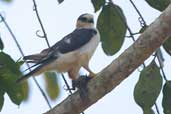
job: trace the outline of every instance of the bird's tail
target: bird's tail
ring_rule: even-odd
[[[16,83],[20,83],[24,81],[25,80],[26,80],[32,76],[36,76],[34,75],[38,74],[42,73],[40,72],[41,70],[44,66],[45,65],[41,65],[39,66],[33,70],[23,76],[16,80]],[[40,73],[38,73],[38,72],[39,72]]]
[[[24,56],[24,58],[22,59],[27,60],[38,60],[42,59],[45,55],[41,54],[34,54],[32,55]]]

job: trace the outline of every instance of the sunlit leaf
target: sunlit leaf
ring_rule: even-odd
[[[47,72],[44,74],[44,78],[46,83],[45,82],[46,86],[46,90],[48,94],[52,101],[53,100],[54,100],[58,97],[59,93],[59,86],[57,80],[57,74],[54,72]]]
[[[145,0],[150,6],[160,11],[162,11],[170,4],[170,0]]]
[[[4,68],[2,69],[1,70],[1,74],[0,87],[1,85],[4,89],[6,93],[7,92],[8,95],[12,101],[14,103],[18,105],[20,104],[23,99],[22,91],[22,87],[21,86],[16,84],[15,81],[16,80],[18,76],[14,73],[9,70],[10,69]]]
[[[28,100],[29,94],[30,89],[29,91],[30,88],[29,87],[28,81],[25,81],[20,84],[20,85],[22,88],[23,99],[24,101]],[[20,69],[21,65],[23,65],[24,61],[20,60],[16,62],[16,65],[17,69]]]
[[[98,12],[96,11],[100,10],[101,7],[105,4],[105,0],[91,0],[92,3],[94,7],[94,12]]]
[[[61,3],[65,0],[58,0],[58,3]]]
[[[126,32],[126,25],[125,27],[126,20],[124,15],[120,7],[111,3],[108,3],[110,4],[104,6],[98,18],[97,25],[98,30],[99,30],[101,37],[102,47],[104,51],[107,55],[113,55],[120,50],[121,47],[124,41],[125,36]]]
[[[164,114],[171,114],[171,81],[169,81],[165,83],[163,90],[163,96],[162,105],[164,110]]]
[[[4,68],[6,68],[11,70],[11,72],[14,72],[16,74],[20,74],[21,76],[20,72],[21,73],[16,65],[16,64],[11,57],[3,52],[0,52],[0,62]]]
[[[0,52],[0,61],[2,65],[2,66],[0,70],[0,78],[1,78],[0,82],[0,86],[3,87],[5,92],[7,92],[8,95],[12,101],[14,103],[18,105],[22,102],[25,97],[24,96],[23,88],[23,84],[16,84],[16,80],[22,75],[19,69],[19,64],[18,64],[14,61],[13,60],[11,57],[3,52]]]
[[[30,92],[29,87],[28,81],[25,81],[21,84],[22,88],[23,100],[26,101],[27,101],[29,96],[29,90]]]
[[[0,37],[0,50],[3,50],[4,46],[2,41]]]
[[[147,110],[151,109],[151,108],[154,104],[159,94],[162,87],[162,78],[160,72],[160,70],[156,64],[154,60],[150,65],[143,69],[140,75],[140,77],[135,87],[134,92],[134,98],[136,102],[143,110]]]
[[[171,37],[170,37],[164,42],[163,47],[167,53],[171,56]]]

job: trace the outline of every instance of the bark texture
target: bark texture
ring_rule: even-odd
[[[46,114],[78,114],[95,103],[101,98],[112,90],[131,74],[134,70],[144,62],[156,49],[160,47],[165,40],[170,36],[171,36],[171,5],[169,5],[167,9],[161,14],[135,42],[133,45],[132,45],[127,49],[116,59],[109,65],[105,68],[93,79],[88,83],[88,94],[89,100],[85,105],[81,100],[78,92],[76,92],[72,95],[68,97],[63,101],[52,109],[45,113]]]

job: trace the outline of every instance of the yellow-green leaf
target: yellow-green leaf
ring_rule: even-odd
[[[102,10],[98,18],[97,25],[97,27],[100,33],[101,37],[102,47],[104,51],[107,55],[113,55],[120,50],[121,47],[124,41],[125,36],[126,32],[126,28],[127,29],[125,25],[126,25],[126,20],[121,8],[114,4],[110,3],[106,5],[105,5]]]
[[[3,87],[4,91],[7,92],[8,95],[12,101],[14,103],[18,105],[22,102],[25,97],[24,95],[23,88],[23,84],[16,84],[16,81],[22,74],[19,69],[19,67],[18,63],[17,63],[8,55],[3,52],[0,52],[0,62],[2,66],[0,69],[0,86]]]
[[[29,97],[29,93],[30,89],[29,86],[28,81],[25,81],[21,84],[22,88],[23,100],[26,101],[27,101]]]
[[[46,88],[46,90],[48,94],[52,101],[53,100],[54,100],[58,97],[59,93],[59,87],[58,83],[57,78],[58,75],[54,72],[47,72],[44,74],[44,78],[46,83],[45,82]]]
[[[164,110],[164,114],[171,114],[171,81],[167,81],[164,85],[163,90],[163,96],[162,105]]]
[[[166,8],[168,8],[166,7],[170,4],[170,0],[145,0],[150,6],[160,11],[162,11]]]
[[[151,109],[151,108],[154,104],[159,94],[162,87],[162,78],[160,72],[160,70],[156,64],[154,60],[150,65],[143,69],[140,75],[140,77],[135,87],[134,92],[134,98],[137,104],[144,110],[146,110]]]
[[[91,0],[92,3],[94,7],[94,12],[97,12],[99,9],[100,11],[100,9],[104,4],[105,6],[105,0]]]

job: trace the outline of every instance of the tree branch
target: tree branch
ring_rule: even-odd
[[[101,98],[112,90],[131,74],[134,70],[144,62],[156,49],[160,47],[165,40],[170,36],[171,36],[171,5],[169,5],[167,9],[150,25],[147,29],[138,39],[135,43],[123,52],[120,56],[104,69],[93,79],[89,82],[87,86],[88,90],[88,95],[89,99],[90,99],[86,105],[82,103],[81,98],[80,100],[79,92],[76,92],[72,95],[68,97],[62,102],[49,111],[44,114],[78,114],[90,106],[95,103]]]

